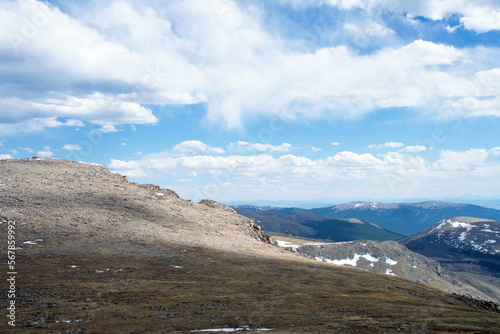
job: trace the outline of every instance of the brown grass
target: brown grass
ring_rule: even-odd
[[[20,255],[18,273],[18,324],[11,332],[28,333],[182,333],[197,329],[248,326],[271,328],[273,333],[326,333],[331,332],[354,333],[444,332],[453,333],[496,333],[500,327],[500,315],[470,309],[449,295],[402,279],[304,260],[274,259],[239,255],[198,248],[172,246],[139,255],[121,250],[93,251],[83,250],[65,251],[45,245],[43,251],[30,257]],[[4,309],[1,316],[5,319]]]

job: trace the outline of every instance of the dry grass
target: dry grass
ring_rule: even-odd
[[[205,249],[171,246],[136,255],[134,251],[125,252],[121,249],[102,251],[85,251],[85,257],[81,256],[82,252],[63,251],[45,246],[42,253],[21,257],[18,278],[19,295],[18,324],[11,332],[28,333],[156,333],[187,332],[197,329],[245,326],[272,328],[274,333],[324,333],[331,332],[354,333],[402,332],[496,333],[500,327],[500,315],[469,309],[450,296],[438,291],[405,280],[303,260],[291,260],[238,255]]]

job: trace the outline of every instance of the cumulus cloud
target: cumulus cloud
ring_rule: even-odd
[[[200,141],[196,140],[189,141],[185,141],[180,143],[176,145],[172,148],[172,152],[177,154],[194,153],[200,152],[203,153],[217,153],[221,154],[226,152],[224,149],[216,147],[212,147]]]
[[[381,44],[384,44],[394,36],[397,35],[395,31],[389,28],[384,24],[376,21],[372,19],[366,19],[359,22],[355,21],[350,21],[343,24],[343,28],[349,37],[349,42],[355,46],[364,47],[377,46]]]
[[[488,194],[495,194],[500,184],[496,177],[500,171],[500,148],[459,151],[443,150],[438,152],[438,160],[433,161],[429,155],[415,155],[426,147],[406,146],[398,152],[391,152],[376,156],[367,153],[361,154],[350,151],[343,151],[330,156],[314,159],[304,156],[289,154],[276,156],[266,153],[251,155],[237,155],[215,156],[208,153],[192,155],[172,155],[170,151],[154,154],[143,155],[139,159],[126,161],[112,159],[108,167],[114,171],[133,177],[162,178],[164,185],[174,187],[178,181],[177,191],[188,198],[199,199],[207,197],[229,200],[236,195],[235,190],[244,198],[269,198],[272,193],[283,197],[283,190],[290,196],[303,199],[305,193],[314,198],[325,196],[332,197],[337,192],[345,197],[351,194],[358,197],[361,191],[365,196],[382,197],[427,197],[430,190],[437,196],[449,196],[465,194],[478,186]],[[471,189],[463,189],[464,185]]]
[[[13,157],[11,155],[7,154],[0,154],[0,160],[4,160],[13,159]]]
[[[122,1],[76,4],[74,12],[63,13],[56,7],[44,2],[30,1],[5,1],[0,3],[0,54],[9,54],[11,58],[1,57],[5,66],[0,69],[0,87],[4,95],[0,98],[0,111],[3,122],[31,132],[54,126],[81,126],[88,122],[112,129],[125,124],[154,124],[159,120],[148,106],[154,105],[207,103],[207,119],[230,128],[242,128],[247,119],[256,116],[278,116],[284,119],[353,118],[382,108],[401,107],[414,107],[439,113],[445,103],[448,107],[460,99],[473,96],[474,76],[477,71],[489,72],[488,65],[470,67],[473,51],[431,42],[418,40],[404,45],[387,45],[370,54],[362,55],[339,43],[305,50],[294,48],[267,27],[256,8],[247,8],[231,0],[163,2],[161,11],[155,2],[133,2]],[[330,4],[345,10],[360,8],[367,11],[377,7],[394,12],[439,19],[452,14],[459,14],[465,27],[479,31],[495,29],[497,10],[492,1],[461,1],[457,4],[443,1],[406,2],[379,0],[331,0]],[[344,30],[350,35],[386,37],[395,33],[377,21],[369,20],[364,22],[345,23]],[[25,34],[26,24],[20,17],[39,18],[31,34]],[[463,71],[452,71],[447,65],[462,65]],[[11,133],[16,131],[3,125],[1,131]],[[486,18],[481,22],[473,21],[474,17]],[[488,115],[498,115],[491,110]]]
[[[54,154],[51,150],[50,146],[45,146],[43,149],[43,150],[37,152],[37,156],[44,158],[51,158]]]
[[[370,145],[367,147],[372,148],[397,148],[405,146],[403,143],[397,142],[387,142],[383,144],[374,145]]]
[[[312,152],[316,152],[323,151],[321,150],[323,149],[312,146],[311,149]]]
[[[425,146],[421,145],[416,145],[414,146],[407,146],[399,150],[399,152],[412,153],[417,153],[422,152],[427,150],[427,148]]]
[[[99,130],[100,132],[105,133],[111,133],[118,132],[121,131],[114,126],[116,125],[108,124],[104,124]]]
[[[489,150],[483,149],[471,149],[464,151],[441,150],[440,159],[434,163],[434,168],[438,170],[460,170],[469,171],[494,167],[498,168],[498,164],[500,161],[500,148],[494,148]]]
[[[423,17],[435,20],[440,20],[455,15],[460,16],[460,21],[466,29],[474,30],[481,33],[493,30],[500,30],[500,9],[497,2],[489,0],[456,0],[458,1],[438,0],[404,1],[394,0],[328,0],[329,4],[344,10],[351,10],[357,8],[364,10],[368,12],[376,10],[385,10],[414,17]]]
[[[82,147],[76,144],[66,144],[61,148],[64,150],[71,150],[75,151],[73,150],[79,151],[77,150],[82,150]]]
[[[32,148],[28,147],[24,147],[23,149],[22,147],[18,149],[28,152],[26,153],[30,153],[30,154],[35,152]]]
[[[274,145],[267,143],[251,143],[244,141],[237,141],[236,145],[238,149],[255,151],[262,152],[288,152],[292,145],[288,143],[284,143],[280,145]]]

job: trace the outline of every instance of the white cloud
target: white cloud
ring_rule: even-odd
[[[114,125],[110,124],[104,124],[99,130],[100,132],[105,133],[113,133],[121,131],[122,130],[117,129]]]
[[[356,8],[362,9],[368,12],[372,12],[376,9],[381,9],[400,14],[407,15],[411,17],[425,17],[434,20],[441,20],[455,14],[460,16],[460,21],[466,29],[474,30],[478,32],[485,32],[493,30],[500,30],[500,9],[497,2],[493,0],[458,0],[454,1],[444,0],[429,0],[411,1],[389,0],[329,0],[328,3],[333,6],[346,10],[350,10]]]
[[[352,23],[345,23],[343,27],[347,31],[356,38],[362,39],[365,43],[367,39],[377,37],[385,37],[395,34],[395,31],[377,22],[370,20],[368,20],[359,25]]]
[[[500,68],[494,68],[487,71],[480,71],[475,74],[474,79],[475,91],[475,95],[478,97],[496,96],[500,95]]]
[[[336,147],[342,145],[342,143],[338,142],[333,142],[330,144],[334,147]]]
[[[128,161],[112,160],[109,166],[112,170],[128,176],[145,177],[164,180],[158,184],[172,186],[179,181],[178,190],[182,196],[199,199],[207,197],[229,200],[235,197],[256,199],[275,196],[299,199],[307,198],[336,197],[340,199],[350,196],[359,198],[360,196],[381,198],[420,197],[428,197],[430,192],[437,197],[460,195],[481,187],[483,194],[495,195],[500,184],[496,177],[500,171],[500,147],[488,150],[474,149],[463,151],[442,150],[437,161],[431,161],[431,155],[415,156],[415,152],[424,147],[407,146],[408,152],[392,152],[376,157],[370,154],[359,154],[348,150],[320,159],[311,159],[307,157],[287,154],[276,157],[269,154],[216,156],[206,155],[172,156],[170,152],[144,155],[140,159]],[[463,189],[464,185],[470,189]]]
[[[500,31],[500,8],[498,8],[498,3],[496,7],[497,8],[488,6],[480,7],[476,7],[465,13],[464,17],[460,18],[460,22],[463,24],[466,29],[474,30],[480,33],[489,32],[487,31],[495,30]]]
[[[37,154],[37,156],[44,158],[51,158],[54,154],[51,150],[50,146],[45,146],[42,151],[38,151]]]
[[[451,106],[450,116],[471,117],[492,116],[496,117],[500,117],[500,95],[493,98],[482,98],[470,97],[464,98],[452,103]]]
[[[80,127],[89,122],[113,130],[124,124],[154,124],[159,120],[146,105],[207,103],[207,118],[215,124],[231,128],[242,128],[246,120],[257,116],[276,117],[289,120],[328,118],[333,119],[358,117],[375,110],[396,107],[408,107],[439,115],[444,106],[451,107],[463,98],[474,97],[474,81],[490,70],[489,64],[476,61],[474,50],[458,49],[448,45],[419,40],[403,45],[386,45],[369,54],[361,54],[335,42],[332,47],[302,50],[266,27],[257,7],[243,7],[231,0],[173,0],[158,7],[155,2],[128,2],[122,1],[76,4],[65,13],[46,3],[31,1],[0,1],[0,54],[13,55],[8,64],[0,69],[0,77],[8,78],[9,82],[0,82],[4,98],[0,98],[0,113],[7,122],[0,127],[2,133],[15,133],[13,126],[26,132],[62,125]],[[460,13],[465,27],[479,31],[495,27],[498,10],[491,1],[436,1],[402,2],[394,0],[331,0],[330,4],[346,10],[360,8],[367,11],[378,9],[437,19]],[[345,30],[358,36],[386,37],[395,33],[378,21],[368,19],[363,22],[346,23]],[[41,12],[46,18],[30,36],[23,36],[24,18],[32,18]],[[481,48],[481,55],[495,53],[489,48]],[[474,17],[486,18],[481,23],[474,21]],[[18,42],[13,44],[12,36],[19,36]],[[486,115],[499,116],[491,109]],[[474,116],[484,115],[478,111]]]
[[[486,167],[486,163],[488,159],[496,157],[498,153],[498,148],[490,150],[482,149],[470,149],[466,151],[460,151],[442,150],[440,156],[441,159],[434,163],[434,167],[439,170],[476,170],[479,168]]]
[[[312,146],[311,148],[312,152],[316,152],[323,151],[321,150],[323,149]]]
[[[45,127],[52,128],[61,126],[65,126],[78,127],[84,126],[84,123],[78,120],[73,119],[69,119],[64,122],[57,120],[57,117],[51,117],[49,118],[41,119],[40,121],[43,126]]]
[[[0,160],[4,160],[13,159],[13,157],[11,155],[7,154],[0,154]]]
[[[385,142],[387,143],[376,145],[370,145],[367,147],[372,148],[385,148],[383,147],[390,148],[397,148],[405,146],[403,143],[397,142]]]
[[[35,152],[32,148],[26,147],[24,148],[20,148],[18,149],[23,150],[30,154]]]
[[[131,177],[143,177],[148,176],[142,170],[141,166],[137,162],[133,161],[126,162],[121,160],[111,159],[111,161],[108,167],[115,172],[120,173],[118,174],[125,175]]]
[[[216,153],[220,154],[225,153],[224,149],[216,147],[212,147],[200,141],[196,140],[191,140],[189,141],[185,141],[178,144],[172,148],[172,152],[177,154],[194,153],[198,152],[205,153]]]
[[[74,150],[79,151],[77,150],[82,150],[82,147],[76,144],[66,144],[61,148],[64,150]]]
[[[292,145],[288,143],[284,143],[280,145],[273,145],[268,143],[262,144],[264,143],[251,143],[243,141],[237,141],[236,146],[240,149],[248,150],[252,150],[260,152],[288,152]]]
[[[399,152],[412,153],[417,153],[422,152],[427,150],[427,148],[425,146],[421,145],[416,145],[414,146],[407,146],[399,150]]]

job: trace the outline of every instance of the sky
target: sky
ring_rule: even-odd
[[[1,0],[0,5],[0,159],[16,159],[36,156],[101,164],[135,182],[156,184],[176,191],[183,198],[198,201],[206,197],[225,203],[270,203],[290,201],[340,203],[356,200],[389,201],[474,198],[500,198],[500,3],[496,0],[431,0],[409,1],[383,0],[219,0],[69,1]]]

